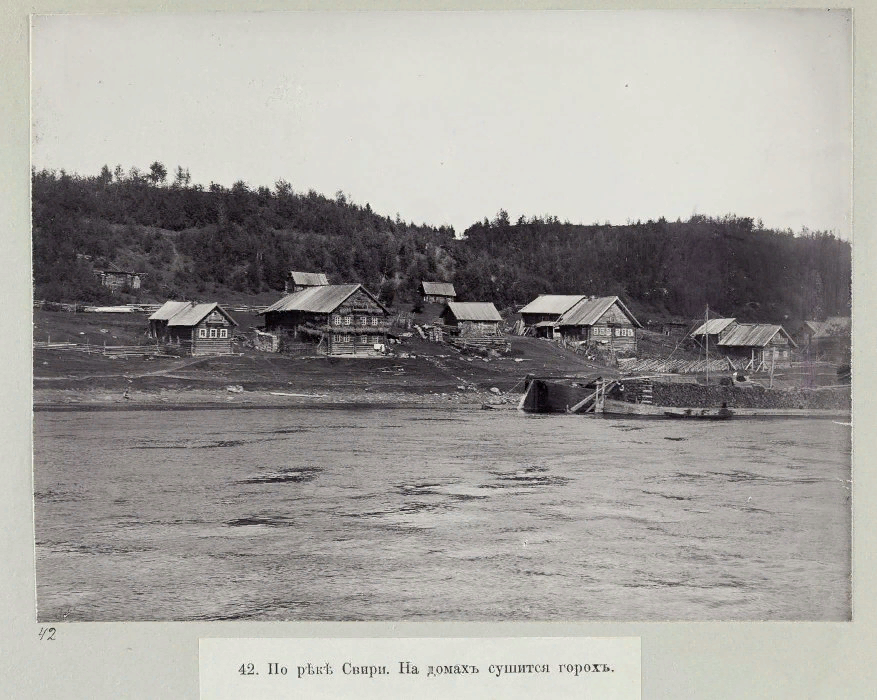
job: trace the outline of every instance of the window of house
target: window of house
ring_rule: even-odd
[[[332,324],[337,326],[342,324],[342,317],[340,314],[336,314],[332,316]]]
[[[212,338],[217,338],[218,336],[218,329],[214,328],[210,328],[209,331],[209,337]]]
[[[348,315],[349,316],[344,316],[344,325],[348,326],[352,325],[353,319],[353,317]]]
[[[227,338],[228,336],[228,329],[224,328],[220,328],[222,329],[219,329],[219,337],[222,338]]]
[[[198,337],[201,338],[206,338],[207,336],[207,329],[205,328],[200,328],[199,331]]]
[[[371,325],[374,326],[378,326],[379,324],[379,319],[377,316],[373,316],[372,318],[371,316]]]

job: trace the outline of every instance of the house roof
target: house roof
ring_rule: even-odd
[[[642,326],[622,302],[618,296],[607,296],[609,297],[585,298],[560,316],[557,322],[558,326],[593,326],[613,305],[617,305],[634,326],[641,328]]]
[[[784,335],[792,346],[797,346],[782,326],[770,324],[740,324],[732,330],[718,342],[718,346],[733,347],[766,347],[778,332]]]
[[[732,324],[736,322],[736,318],[716,318],[714,319],[710,319],[696,328],[691,334],[691,336],[719,334]]]
[[[156,311],[151,315],[150,315],[148,320],[153,321],[168,321],[176,314],[186,308],[190,307],[192,303],[184,301],[176,301],[168,300]]]
[[[453,284],[445,282],[432,282],[422,281],[422,287],[424,295],[434,295],[455,297],[456,293]]]
[[[294,271],[290,271],[289,276],[296,285],[314,286],[329,285],[326,273],[317,273]]]
[[[450,311],[458,321],[485,321],[489,322],[502,321],[502,318],[492,302],[448,302],[446,312]]]
[[[804,321],[802,330],[809,330],[812,335],[815,336],[819,334],[823,329],[825,325],[825,322],[817,321]]]
[[[238,325],[230,315],[215,302],[211,303],[191,304],[180,311],[168,320],[168,326],[196,326],[214,310],[218,311],[230,321],[234,325]]]
[[[301,311],[316,313],[330,313],[336,309],[353,294],[360,289],[385,311],[389,313],[385,307],[366,289],[359,284],[342,284],[310,287],[286,296],[263,310],[259,314],[265,314],[270,312]]]
[[[520,309],[520,313],[525,314],[562,314],[570,309],[576,304],[586,298],[585,295],[541,295]]]
[[[846,317],[837,316],[833,317],[829,317],[826,321],[819,324],[820,326],[815,332],[813,337],[818,338],[836,337],[836,336],[849,334],[851,330],[851,317]]]

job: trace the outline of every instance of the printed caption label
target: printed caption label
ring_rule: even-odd
[[[200,638],[200,696],[202,700],[243,700],[295,698],[320,699],[348,698],[367,699],[414,697],[423,700],[434,698],[501,698],[515,700],[537,697],[566,698],[598,698],[602,700],[641,700],[641,653],[639,637],[546,637],[538,638],[340,638],[293,639],[283,638]]]

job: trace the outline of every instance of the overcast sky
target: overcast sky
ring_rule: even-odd
[[[152,161],[189,168],[194,182],[270,186],[283,177],[298,191],[344,192],[357,203],[417,223],[452,224],[458,232],[504,207],[512,217],[550,214],[578,223],[728,214],[761,218],[767,227],[832,231],[843,238],[851,237],[851,17],[846,11],[761,11],[422,13],[285,13],[206,15],[45,16],[33,21],[33,166],[97,175],[102,165],[147,168]]]

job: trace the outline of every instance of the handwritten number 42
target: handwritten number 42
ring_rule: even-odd
[[[56,628],[52,627],[47,628],[41,627],[38,634],[39,639],[43,641],[51,641],[55,640]]]

